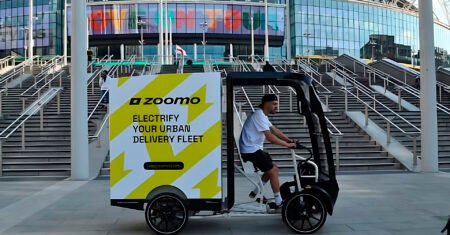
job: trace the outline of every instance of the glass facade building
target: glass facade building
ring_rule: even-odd
[[[291,52],[293,56],[309,55],[326,56],[337,56],[344,53],[360,58],[368,59],[372,58],[376,59],[387,57],[403,63],[411,63],[411,59],[416,60],[420,51],[419,38],[419,25],[418,12],[413,10],[409,11],[377,2],[336,0],[303,0],[301,1],[290,1],[290,26],[292,47]],[[450,53],[450,44],[448,40],[450,36],[450,27],[435,23],[435,37],[436,57],[448,60],[448,53]],[[441,64],[446,61],[441,60]]]
[[[403,9],[374,0],[268,0],[269,6],[268,18],[269,24],[270,57],[286,57],[289,51],[292,57],[306,55],[326,57],[346,53],[358,58],[373,59],[387,57],[402,63],[419,63],[419,22],[417,9],[413,7],[409,10]],[[196,43],[198,56],[204,52],[201,44],[203,29],[200,24],[205,22],[209,25],[205,31],[207,43],[206,48],[207,57],[218,58],[230,56],[230,43],[233,47],[233,55],[250,55],[250,19],[253,18],[255,37],[255,54],[263,55],[265,23],[264,1],[260,0],[169,0],[168,15],[172,23],[174,43],[183,47],[189,55],[193,56]],[[157,54],[159,11],[159,0],[116,0],[112,1],[98,0],[88,0],[87,14],[90,35],[89,40],[91,49],[99,56],[109,53],[120,54],[120,44],[125,44],[126,54],[138,54],[139,48],[140,33],[143,33],[145,43],[144,52],[147,56]],[[53,55],[62,54],[63,32],[63,0],[34,0],[34,28],[35,54],[44,55]],[[0,57],[14,53],[24,55],[27,42],[28,16],[28,0],[0,0]],[[450,50],[450,26],[435,22],[435,41],[437,65],[448,63]],[[68,0],[68,22],[70,39],[70,0]],[[145,26],[139,28],[137,21],[144,20]],[[286,48],[289,39],[291,48]]]
[[[62,55],[63,23],[63,0],[34,0],[33,10],[34,14],[33,26],[34,50],[35,55]],[[27,45],[28,38],[29,6],[29,0],[0,0],[0,58],[15,53],[24,56]]]

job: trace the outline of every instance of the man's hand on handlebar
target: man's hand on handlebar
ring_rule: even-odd
[[[289,148],[295,148],[296,147],[296,143],[287,143],[286,147]]]

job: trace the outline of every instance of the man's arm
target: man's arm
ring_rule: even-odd
[[[290,143],[293,141],[288,137],[280,130],[276,127],[272,125],[270,128],[273,134],[280,139],[286,142]]]
[[[267,140],[269,140],[271,143],[279,145],[285,147],[289,148],[294,147],[297,145],[294,143],[287,143],[286,141],[282,140],[275,135],[269,130],[263,132]]]

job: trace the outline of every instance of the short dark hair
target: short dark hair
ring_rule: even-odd
[[[261,104],[258,106],[261,108],[263,108],[264,103],[268,102],[277,101],[278,99],[278,97],[274,94],[266,94],[262,97]]]

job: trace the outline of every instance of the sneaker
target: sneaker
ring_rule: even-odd
[[[249,197],[253,199],[256,197],[256,192],[255,194],[252,190],[249,194]],[[268,200],[263,195],[263,204],[266,204]],[[256,199],[255,201],[259,203],[260,203],[260,198],[256,198]]]
[[[269,202],[271,203],[267,203],[267,204],[269,208],[269,209],[273,210],[277,210],[281,209],[283,204],[282,203],[278,205],[274,202]]]

